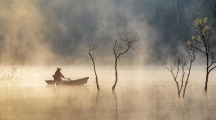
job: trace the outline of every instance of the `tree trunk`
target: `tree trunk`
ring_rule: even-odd
[[[178,96],[180,99],[180,95],[181,91],[178,91]]]
[[[205,92],[207,92],[207,88],[208,82],[209,72],[207,71],[206,77],[205,88]]]
[[[89,50],[89,54],[91,58],[93,64],[95,76],[96,77],[96,81],[97,89],[100,90],[98,82],[98,77],[97,76],[95,64],[94,59]]]
[[[176,79],[175,80],[176,84],[178,93],[178,97],[180,98],[180,91],[178,83]]]
[[[116,85],[118,80],[118,76],[117,67],[117,57],[115,57],[115,78],[116,76],[115,82],[112,88],[112,90],[115,90]]]
[[[183,93],[183,98],[184,98],[186,90],[187,85],[189,81],[190,71],[191,73],[192,62],[190,62],[190,65],[187,77],[184,88]]]
[[[94,65],[94,71],[96,78],[97,89],[100,90],[98,82],[98,79],[95,67],[95,62]]]
[[[100,90],[98,82],[98,77],[97,76],[95,64],[94,59],[92,59],[93,64],[94,68],[95,78],[96,76],[96,81],[97,89]]]
[[[186,89],[188,82],[189,81],[186,81],[185,86],[183,92],[183,98],[184,98],[186,90]]]

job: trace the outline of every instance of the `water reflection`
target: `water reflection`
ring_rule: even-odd
[[[98,100],[99,95],[100,91],[97,91],[96,101],[95,108],[94,116],[94,120],[96,120],[97,112]]]
[[[205,100],[206,106],[206,116],[207,120],[209,120],[209,112],[208,99],[208,93],[206,92],[204,92],[205,96],[205,98],[206,102]]]
[[[190,91],[191,97],[186,97],[185,99],[181,99],[179,104],[175,91],[171,91],[169,89],[162,91],[158,85],[154,90],[151,88],[156,86],[147,86],[141,89],[133,88],[126,90],[116,90],[116,92],[109,90],[104,90],[98,91],[95,87],[83,86],[33,86],[14,86],[16,87],[6,86],[7,87],[0,86],[0,93],[1,94],[0,101],[0,118],[3,120],[18,120],[16,119],[28,120],[34,117],[34,119],[48,119],[57,120],[61,119],[68,120],[102,120],[117,120],[121,119],[128,120],[136,120],[149,119],[153,120],[162,119],[170,120],[175,119],[175,120],[190,119],[213,119],[216,117],[214,113],[216,109],[214,102],[216,99],[216,97],[211,94],[204,96],[204,94],[191,94],[192,91]],[[202,85],[200,88],[194,90],[202,89]],[[125,87],[121,86],[123,88]]]
[[[54,120],[184,120],[199,120],[216,119],[216,103],[215,105],[216,97],[216,88],[214,83],[210,83],[207,95],[203,94],[203,85],[201,84],[193,83],[196,79],[191,80],[191,82],[188,86],[186,95],[184,99],[180,99],[176,95],[176,87],[169,75],[167,77],[165,72],[159,71],[155,71],[153,72],[159,76],[151,76],[152,70],[136,71],[125,70],[120,74],[125,76],[120,76],[118,86],[116,90],[112,92],[111,88],[113,84],[110,80],[115,80],[108,77],[103,79],[100,86],[102,89],[98,91],[93,81],[96,81],[90,77],[88,84],[84,86],[64,86],[44,85],[45,81],[40,81],[34,85],[35,84],[26,83],[22,81],[22,84],[10,84],[10,86],[6,84],[0,86],[0,120]],[[145,73],[145,77],[135,77],[139,74]],[[105,70],[102,73],[110,73]],[[169,80],[172,82],[167,82]]]
[[[116,110],[116,120],[118,120],[118,101],[117,96],[115,92],[116,91],[112,91],[114,98],[115,96],[116,108],[115,106]]]

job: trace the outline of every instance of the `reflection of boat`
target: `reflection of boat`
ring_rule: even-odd
[[[86,77],[84,78],[83,78],[75,80],[67,80],[59,81],[58,80],[57,85],[82,85],[86,84],[89,78],[90,77]],[[46,84],[53,84],[54,86],[55,82],[54,80],[44,80],[48,83]]]

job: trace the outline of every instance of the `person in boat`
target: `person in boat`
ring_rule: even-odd
[[[65,78],[60,71],[62,69],[58,68],[57,69],[55,73],[55,75],[53,75],[54,81],[62,81],[62,78]]]

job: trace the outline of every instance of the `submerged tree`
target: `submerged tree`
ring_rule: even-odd
[[[184,77],[185,73],[184,70],[186,65],[186,61],[185,61],[184,57],[180,57],[178,56],[177,58],[171,59],[167,62],[165,63],[165,67],[168,68],[166,69],[170,71],[175,82],[177,87],[178,96],[180,97],[181,89],[182,91]],[[179,74],[179,73],[182,69],[182,74],[181,83],[180,85],[177,79]]]
[[[91,40],[89,38],[88,41],[88,46],[89,48],[88,53],[92,61],[94,69],[95,77],[96,77],[96,81],[97,89],[100,90],[98,82],[98,77],[96,71],[95,62],[94,61],[94,57],[91,53],[91,51],[95,50],[97,48],[97,44],[93,44]]]
[[[194,49],[187,49],[186,52],[187,52],[187,56],[186,57],[184,56],[178,56],[174,58],[169,60],[169,61],[165,63],[165,67],[170,71],[175,82],[176,83],[178,96],[180,99],[181,92],[183,89],[183,95],[182,95],[184,98],[185,94],[187,85],[189,81],[189,77],[191,72],[192,64],[194,62],[195,58],[195,53]],[[177,80],[179,73],[183,73],[182,74],[181,78],[178,78],[181,80],[180,84],[178,80]],[[187,77],[185,79],[185,75],[187,72]],[[183,86],[184,84],[184,88]],[[187,68],[187,71],[186,70]]]
[[[136,41],[137,43],[138,37],[139,36],[132,35],[128,35],[131,34],[127,31],[123,31],[121,34],[120,32],[116,40],[115,41],[113,49],[113,51],[115,58],[115,82],[112,88],[112,90],[116,90],[115,89],[118,79],[118,75],[117,68],[118,60],[120,57],[122,55],[126,53],[131,49],[134,49],[134,45]]]
[[[194,26],[196,29],[196,33],[193,37],[192,35],[192,39],[187,42],[187,46],[191,48],[196,50],[196,51],[201,53],[204,57],[205,58],[206,70],[206,77],[204,90],[207,91],[207,87],[208,83],[209,75],[212,70],[216,68],[216,40],[213,36],[213,31],[208,23],[208,19],[206,18],[202,19],[204,20],[197,18],[194,22]]]

